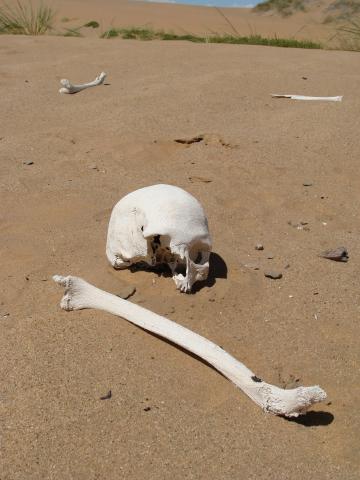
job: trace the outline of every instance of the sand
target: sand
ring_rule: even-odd
[[[1,237],[0,360],[1,480],[57,479],[255,479],[294,480],[306,478],[349,480],[359,478],[359,342],[358,338],[360,231],[358,156],[360,66],[357,53],[246,46],[107,40],[85,38],[1,36],[0,43],[1,126],[0,139]],[[210,281],[190,295],[179,294],[171,279],[151,272],[113,271],[105,258],[106,229],[112,207],[128,191],[159,182],[179,185],[195,195],[205,207],[214,241]],[[284,386],[320,384],[328,393],[328,400],[297,423],[266,414],[222,376],[187,354],[118,318],[97,311],[65,312],[58,307],[62,292],[50,279],[53,274],[76,274],[113,293],[123,293],[131,285],[137,290],[130,300],[178,322],[215,341],[269,382]],[[108,72],[107,84],[73,95],[59,95],[59,79],[66,77],[75,82],[90,81],[102,70]],[[309,95],[345,95],[342,103],[297,102],[269,97],[271,93],[295,93]],[[320,251],[345,245],[350,253],[349,263],[339,263],[319,258]],[[173,140],[204,134],[204,141],[186,146]],[[264,277],[266,269],[283,272],[281,281]],[[264,251],[254,250],[257,243],[264,244]],[[111,389],[112,398],[100,400]]]

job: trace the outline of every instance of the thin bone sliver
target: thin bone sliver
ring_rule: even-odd
[[[99,289],[80,278],[71,276],[66,277],[54,275],[54,281],[65,288],[65,293],[60,304],[61,308],[69,311],[90,308],[102,310],[121,317],[134,324],[167,339],[200,357],[220,372],[242,390],[258,405],[267,412],[288,417],[296,417],[305,413],[312,404],[320,402],[326,399],[326,393],[318,386],[302,387],[286,390],[264,382],[242,363],[234,358],[219,346],[194,332],[166,318],[156,314],[144,308]]]
[[[295,100],[316,101],[331,101],[338,102],[342,101],[343,96],[325,97],[304,96],[302,95],[282,94],[272,94],[270,95],[274,98],[286,98]]]
[[[62,85],[62,88],[60,88],[59,93],[62,93],[73,94],[83,90],[87,88],[97,86],[103,83],[106,77],[106,73],[102,72],[97,76],[94,81],[88,83],[75,85],[71,83],[68,79],[64,79],[60,80],[60,84]]]

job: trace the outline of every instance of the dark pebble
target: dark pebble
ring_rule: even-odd
[[[107,394],[101,397],[100,396],[100,400],[106,400],[111,398],[112,397],[112,393],[110,389]]]
[[[333,250],[328,250],[320,254],[321,257],[335,261],[342,262],[347,262],[349,258],[348,250],[344,247],[339,247]]]
[[[278,272],[272,272],[266,271],[268,272],[264,272],[265,277],[273,279],[281,279],[282,277],[282,273]]]

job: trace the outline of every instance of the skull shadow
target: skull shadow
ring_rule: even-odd
[[[199,281],[194,284],[190,293],[188,294],[195,294],[203,288],[206,287],[212,287],[216,282],[216,278],[221,278],[226,279],[228,270],[225,262],[221,256],[215,252],[211,252],[209,262],[209,273],[207,279],[203,281]],[[172,274],[169,267],[165,264],[156,265],[155,267],[150,266],[144,262],[139,262],[132,265],[129,268],[131,272],[146,271],[154,273],[161,276],[172,278]],[[185,266],[180,265],[177,269],[177,273],[181,273],[185,272]]]

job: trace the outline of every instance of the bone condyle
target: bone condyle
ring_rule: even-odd
[[[99,289],[80,278],[71,276],[65,276],[54,275],[53,280],[66,289],[60,305],[65,310],[77,310],[91,308],[102,310],[121,317],[134,324],[144,329],[169,340],[203,359],[230,380],[266,412],[287,417],[297,417],[305,413],[313,404],[326,400],[326,392],[318,386],[300,387],[286,390],[267,383],[257,376],[242,363],[234,358],[219,346],[194,332],[168,319],[135,304]]]
[[[100,75],[97,76],[94,81],[82,84],[72,84],[68,79],[64,79],[60,80],[60,84],[62,85],[62,88],[60,88],[59,93],[63,93],[72,94],[79,92],[85,89],[103,84],[104,81],[106,77],[106,73],[101,71]]]
[[[163,184],[159,184],[142,188],[130,193],[121,199],[114,207],[110,219],[107,237],[106,254],[109,261],[115,269],[122,269],[139,262],[144,262],[152,267],[161,264],[167,264],[172,272],[172,276],[177,288],[182,292],[190,292],[195,282],[206,280],[209,270],[209,261],[212,243],[208,227],[208,222],[203,207],[192,195],[179,187]],[[185,269],[185,275],[176,270],[181,267]]]

